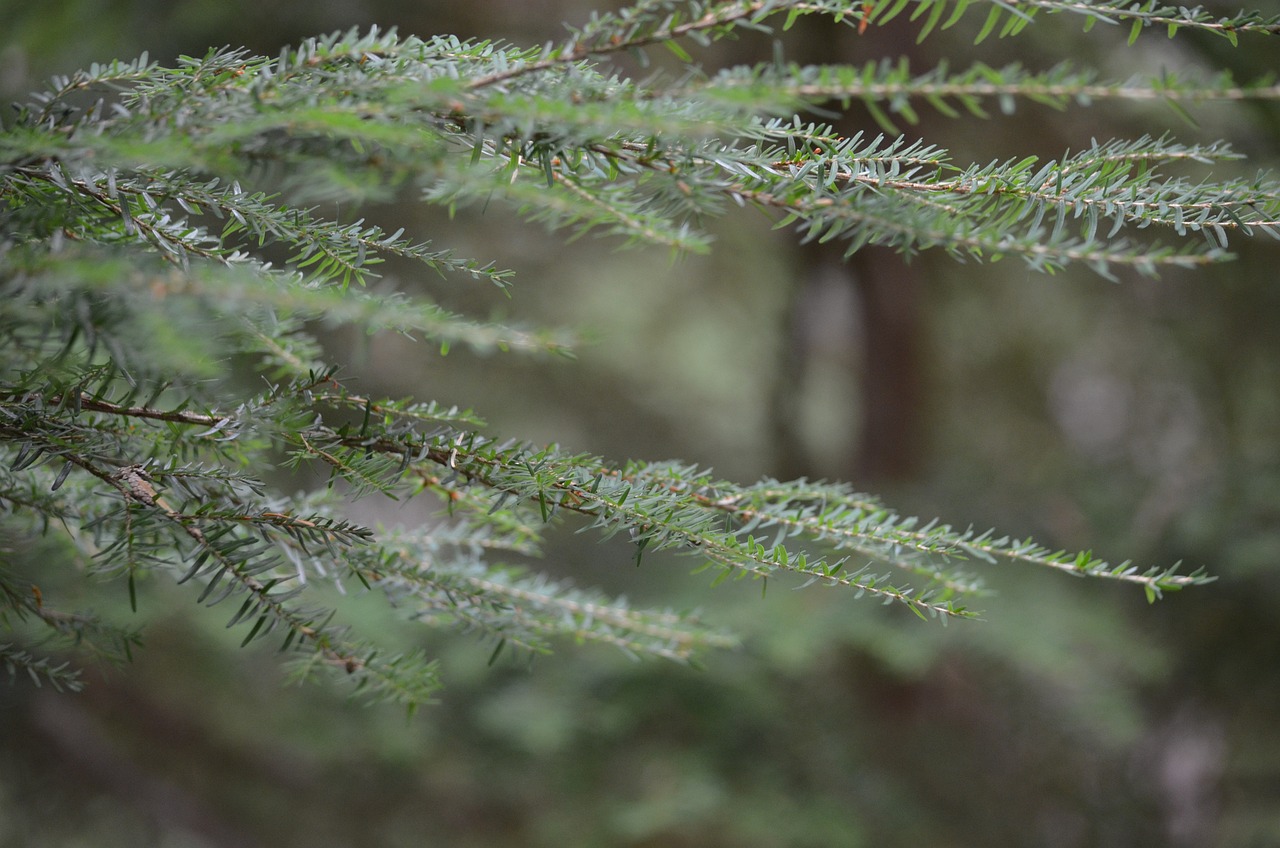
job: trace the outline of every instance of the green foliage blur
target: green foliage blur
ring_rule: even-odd
[[[990,621],[939,628],[838,596],[732,586],[713,594],[692,591],[678,561],[633,567],[629,551],[571,541],[548,557],[547,568],[644,602],[680,594],[746,638],[742,651],[709,656],[703,670],[629,660],[601,649],[490,667],[485,645],[431,636],[451,683],[440,704],[415,716],[350,704],[328,690],[284,688],[267,652],[240,652],[215,617],[179,600],[149,626],[150,642],[126,673],[107,669],[79,696],[0,686],[0,846],[937,846],[1280,845],[1280,616],[1280,293],[1275,242],[1233,245],[1241,259],[1208,272],[1111,283],[1085,273],[1037,278],[1013,263],[972,268],[929,256],[913,259],[917,402],[912,408],[908,469],[873,484],[902,509],[1035,535],[1064,548],[1089,545],[1110,558],[1209,566],[1220,582],[1149,608],[1138,594],[1011,570],[991,575]],[[467,292],[449,294],[472,311],[518,310],[528,321],[587,328],[596,340],[576,362],[550,363],[451,354],[447,370],[392,339],[339,334],[327,339],[336,359],[358,363],[370,393],[411,394],[474,406],[502,433],[612,456],[681,457],[738,480],[791,472],[863,483],[868,369],[855,291],[844,278],[750,215],[724,219],[712,255],[678,260],[586,239],[567,246],[495,209],[448,220],[403,207],[375,213],[449,238],[470,253],[519,270],[513,301]],[[151,0],[51,0],[0,6],[0,94],[17,97],[52,73],[148,51],[161,61],[229,42],[266,54],[318,32],[369,24],[539,43],[587,13],[584,2],[155,2]],[[1183,141],[1229,137],[1259,166],[1280,164],[1280,116],[1273,107],[1190,108],[1197,125],[1156,104],[1060,114],[1032,108],[976,126],[932,119],[914,130],[980,162],[1018,153],[1058,151],[1166,125]],[[1080,36],[1075,27],[1048,27],[1014,43],[984,42],[989,62],[1086,55],[1115,74],[1164,63],[1231,67],[1240,80],[1277,70],[1271,40],[1228,51],[1190,36],[1168,46]],[[799,420],[784,458],[773,413],[800,322],[805,370],[788,390]],[[784,46],[791,57],[840,49],[859,61],[898,48],[895,33],[817,46],[802,27]],[[960,33],[913,48],[944,56],[974,50]],[[757,56],[772,48],[764,40],[718,48]],[[416,520],[409,511],[368,517],[390,524]],[[171,628],[198,638],[165,641]]]

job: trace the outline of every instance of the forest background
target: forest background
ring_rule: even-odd
[[[575,361],[547,363],[453,352],[445,363],[386,339],[337,334],[327,342],[359,363],[370,394],[407,394],[475,407],[499,433],[615,457],[680,457],[742,481],[766,474],[850,480],[909,512],[1036,536],[1054,547],[1091,547],[1111,559],[1210,567],[1220,581],[1149,607],[1139,592],[1005,569],[995,573],[985,621],[943,628],[839,596],[727,586],[711,592],[677,560],[634,567],[630,551],[561,539],[546,567],[645,603],[683,601],[744,636],[741,650],[708,655],[701,670],[626,658],[603,649],[571,650],[532,663],[486,663],[490,647],[463,638],[432,637],[450,683],[439,703],[409,720],[393,709],[360,707],[321,687],[285,688],[269,651],[236,651],[219,620],[178,604],[148,626],[148,645],[125,671],[106,671],[78,696],[21,686],[0,688],[0,846],[515,845],[1264,845],[1280,843],[1280,669],[1280,575],[1280,293],[1275,242],[1235,243],[1240,260],[1202,272],[1108,282],[1085,271],[1041,277],[1014,263],[978,266],[864,250],[847,265],[748,214],[717,221],[712,254],[680,259],[585,238],[570,245],[495,208],[452,220],[408,206],[377,213],[430,233],[448,228],[452,243],[521,273],[510,309],[535,323],[589,327],[598,340]],[[38,4],[0,3],[0,95],[18,99],[52,74],[147,51],[162,62],[229,43],[269,55],[310,35],[358,26],[541,43],[600,5],[580,2],[146,2],[59,0]],[[1073,58],[1117,78],[1163,66],[1230,68],[1241,81],[1278,71],[1272,38],[1230,46],[1190,34],[1123,47],[1124,33],[1091,32],[1057,16],[1010,43],[945,32],[917,45],[909,25],[867,32],[799,27],[783,40],[789,59],[856,62],[907,53],[921,69],[942,56],[976,56],[993,65]],[[1194,125],[1161,104],[1057,112],[1032,105],[985,123],[930,117],[905,131],[948,146],[957,160],[983,162],[1170,129],[1182,142],[1228,138],[1259,167],[1280,165],[1280,113],[1275,106],[1191,107]],[[747,38],[699,55],[709,66],[769,57],[771,42]],[[505,308],[485,294],[452,293],[472,311]],[[409,511],[367,519],[412,523]],[[195,631],[197,638],[165,640],[165,630]]]

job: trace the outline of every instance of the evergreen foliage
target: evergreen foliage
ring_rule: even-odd
[[[1040,72],[1013,65],[911,70],[905,62],[806,68],[783,61],[704,72],[688,51],[747,30],[771,32],[809,14],[864,31],[909,14],[923,39],[933,30],[970,25],[975,40],[1013,35],[1055,13],[1129,28],[1131,39],[1198,30],[1235,40],[1280,33],[1280,16],[1217,17],[1200,8],[1058,0],[643,1],[619,12],[599,13],[561,42],[532,47],[357,31],[309,40],[272,58],[224,48],[164,68],[142,56],[56,78],[0,128],[0,551],[0,605],[9,634],[0,655],[9,672],[74,690],[80,673],[60,656],[69,645],[108,659],[128,659],[140,635],[61,605],[42,590],[54,569],[114,581],[136,606],[148,579],[189,584],[195,603],[224,606],[246,643],[270,636],[286,651],[299,678],[330,672],[370,697],[414,705],[429,701],[439,684],[429,656],[384,653],[369,635],[350,631],[319,586],[379,589],[410,619],[480,633],[496,646],[539,653],[560,636],[683,661],[734,639],[685,610],[639,609],[525,569],[550,526],[620,537],[642,556],[661,549],[690,555],[721,578],[794,576],[944,620],[970,617],[982,584],[969,564],[1003,562],[1140,585],[1150,599],[1211,578],[1050,549],[1032,541],[904,516],[846,485],[802,480],[739,485],[682,462],[623,462],[492,437],[475,413],[426,401],[364,397],[326,356],[317,334],[338,324],[411,336],[434,348],[565,356],[575,343],[570,333],[466,317],[376,281],[385,260],[508,289],[512,272],[352,217],[352,206],[407,197],[452,209],[498,201],[549,227],[690,253],[711,248],[700,222],[734,205],[755,206],[807,240],[892,246],[907,254],[936,247],[969,262],[1017,258],[1040,272],[1081,264],[1107,277],[1206,267],[1228,259],[1230,239],[1280,232],[1280,188],[1272,176],[1217,178],[1202,169],[1241,158],[1226,144],[1181,144],[1168,136],[1103,141],[1059,157],[957,165],[943,148],[899,134],[925,106],[952,117],[1014,111],[1021,99],[1069,109],[1107,98],[1183,102],[1280,98],[1275,82],[1173,74],[1114,81],[1064,63]],[[396,532],[365,527],[346,516],[354,498],[438,497],[440,520]],[[836,103],[865,105],[885,132],[845,136],[804,116]],[[613,54],[639,55],[658,45],[676,54],[678,69],[632,78],[608,63]],[[321,471],[328,485],[294,496],[286,469]]]

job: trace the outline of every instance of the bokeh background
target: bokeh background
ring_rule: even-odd
[[[571,244],[494,206],[454,219],[407,205],[367,213],[518,271],[513,300],[454,283],[401,277],[394,282],[471,312],[588,329],[594,340],[571,362],[439,355],[401,340],[340,333],[327,341],[354,386],[475,407],[498,433],[624,458],[683,458],[744,482],[764,475],[848,479],[905,511],[1009,532],[1147,565],[1181,560],[1220,575],[1218,583],[1148,606],[1139,591],[993,566],[986,621],[945,628],[825,590],[759,592],[758,584],[710,587],[682,561],[648,557],[638,570],[626,545],[598,545],[567,533],[537,566],[645,602],[695,607],[743,636],[742,650],[711,655],[698,670],[572,647],[533,662],[485,664],[491,646],[394,624],[377,598],[351,598],[353,614],[391,639],[429,645],[441,659],[448,688],[437,705],[416,715],[354,705],[327,688],[286,688],[270,651],[236,650],[222,622],[178,588],[152,585],[143,601],[148,644],[130,668],[94,670],[86,693],[64,696],[22,685],[0,687],[0,847],[27,846],[1252,846],[1280,845],[1280,264],[1277,243],[1239,243],[1240,261],[1202,273],[1108,282],[1086,272],[1040,277],[1011,262],[980,266],[866,250],[846,264],[749,212],[712,223],[718,246],[711,256],[679,259],[588,238]],[[242,0],[0,0],[0,93],[12,100],[55,73],[144,51],[163,61],[230,43],[271,55],[302,37],[357,26],[541,43],[598,6],[579,0],[317,0],[267,3]],[[1044,67],[1065,59],[1097,64],[1110,78],[1162,69],[1228,68],[1243,82],[1278,70],[1274,39],[1246,38],[1239,49],[1189,34],[1124,46],[1124,35],[1059,16],[1043,20],[1018,39],[974,46],[964,25],[916,46],[910,26],[867,32],[800,25],[783,43],[795,60],[856,62],[905,52],[921,70],[942,57]],[[1280,165],[1280,110],[1274,105],[1192,106],[1193,124],[1159,103],[1056,112],[1031,105],[985,122],[928,117],[907,131],[949,148],[960,163],[1081,149],[1093,139],[1171,132],[1183,141],[1227,138],[1251,157],[1247,169]],[[748,37],[697,56],[709,66],[772,56],[768,39]],[[387,523],[417,520],[418,511],[361,502],[364,518]],[[874,126],[856,112],[843,119],[845,130]]]

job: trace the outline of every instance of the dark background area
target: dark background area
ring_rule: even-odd
[[[388,623],[376,598],[355,599],[357,614],[392,638],[428,644],[441,657],[448,686],[439,704],[415,716],[352,704],[325,688],[286,688],[270,651],[238,650],[216,614],[157,580],[143,599],[148,645],[129,668],[92,671],[89,690],[73,697],[18,685],[0,689],[0,846],[889,846],[1263,846],[1280,844],[1280,577],[1280,247],[1238,240],[1239,261],[1203,273],[1109,282],[1085,272],[1040,277],[1009,261],[986,267],[866,250],[845,264],[748,212],[710,224],[719,242],[711,256],[680,259],[588,238],[569,244],[495,207],[450,219],[411,205],[365,212],[518,272],[513,299],[432,279],[396,279],[457,309],[591,329],[596,341],[568,363],[437,354],[399,339],[334,335],[328,346],[363,390],[474,406],[497,433],[625,458],[681,457],[743,482],[767,475],[847,479],[911,513],[1001,530],[1144,565],[1184,561],[1219,574],[1219,582],[1148,606],[1140,592],[1001,565],[984,574],[997,590],[983,622],[940,627],[833,592],[729,584],[711,591],[683,560],[649,559],[637,570],[627,545],[598,545],[569,534],[538,566],[643,602],[694,606],[743,635],[744,647],[689,669],[568,646],[553,658],[487,667],[488,645]],[[146,51],[161,61],[231,43],[270,55],[306,36],[358,25],[542,43],[588,15],[585,2],[53,2],[0,5],[0,93],[15,99],[51,74]],[[1156,33],[1125,49],[1124,35],[1047,17],[1018,39],[973,45],[964,26],[915,46],[910,26],[857,34],[808,24],[785,36],[786,54],[801,61],[854,61],[910,53],[914,67],[1019,60],[1038,70],[1069,57],[1120,78],[1161,68],[1230,68],[1242,82],[1276,70],[1274,39],[1245,38],[1239,50],[1186,33],[1169,42]],[[1171,132],[1184,142],[1225,137],[1251,156],[1246,169],[1278,165],[1280,111],[1273,106],[1192,106],[1196,127],[1158,103],[1055,112],[1034,105],[986,122],[930,117],[907,131],[949,148],[960,163],[1082,149],[1090,140]],[[697,55],[708,67],[770,56],[768,40],[747,38]],[[415,511],[360,503],[369,521],[414,521]],[[872,129],[866,116],[850,114],[841,127]]]

